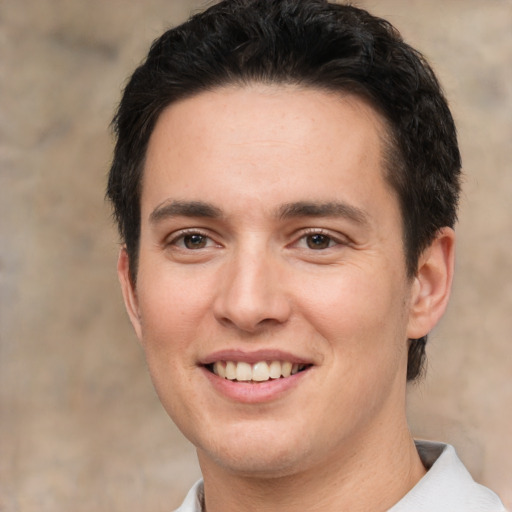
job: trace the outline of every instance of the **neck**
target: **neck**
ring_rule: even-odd
[[[404,419],[400,429],[392,429],[389,437],[361,435],[359,440],[352,439],[342,447],[329,459],[288,475],[258,477],[236,474],[207,460],[200,452],[199,456],[204,478],[206,512],[233,512],[243,510],[249,512],[262,512],[279,510],[283,512],[300,510],[329,512],[348,510],[352,512],[377,512],[387,510],[402,498],[421,479],[425,472]]]

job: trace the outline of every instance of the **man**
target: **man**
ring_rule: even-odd
[[[108,188],[124,244],[119,256],[118,271],[129,317],[144,348],[152,380],[166,411],[196,448],[204,479],[192,489],[179,511],[291,510],[354,511],[504,511],[497,495],[473,482],[450,446],[412,441],[405,417],[406,384],[421,374],[426,338],[445,310],[453,277],[454,227],[459,190],[460,158],[452,117],[434,74],[420,54],[408,46],[388,23],[356,8],[317,0],[231,0],[221,2],[160,37],[127,85],[114,123],[117,141]]]

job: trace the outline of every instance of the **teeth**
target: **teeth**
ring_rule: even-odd
[[[281,376],[281,363],[278,361],[272,361],[270,364],[269,370],[269,374],[270,378],[274,379],[282,377]]]
[[[265,362],[260,362],[253,365],[252,370],[252,380],[260,382],[269,380],[270,376],[269,365]]]
[[[292,364],[291,362],[285,362],[283,363],[282,364],[281,371],[281,375],[286,378],[287,377],[291,376]]]
[[[264,361],[258,362],[252,365],[246,362],[218,361],[213,364],[213,373],[222,378],[244,382],[252,381],[257,382],[262,382],[282,377],[286,378],[297,373],[305,368],[305,365],[294,363],[287,361]]]
[[[234,362],[228,361],[226,364],[226,373],[225,378],[229,380],[236,380],[236,365]]]
[[[250,364],[243,362],[239,362],[236,366],[236,380],[241,381],[248,381],[252,380],[252,368]]]
[[[224,363],[219,361],[220,362],[215,362],[214,365],[213,370],[215,374],[223,378],[226,378],[226,367]]]

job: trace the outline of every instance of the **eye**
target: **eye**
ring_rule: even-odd
[[[318,233],[314,233],[316,234],[311,234],[304,237],[306,245],[309,249],[318,250],[326,249],[337,244],[332,238],[324,234]]]
[[[199,249],[203,248],[207,246],[208,239],[206,236],[199,234],[192,234],[188,235],[182,236],[183,240],[183,245],[188,249]]]
[[[303,233],[294,245],[298,248],[316,251],[320,251],[341,245],[345,245],[346,243],[341,236],[336,236],[323,232],[323,230],[316,230],[312,231],[306,230],[306,233]]]
[[[193,232],[181,233],[170,241],[170,245],[172,245],[182,249],[191,250],[197,250],[202,249],[216,245],[214,241],[208,236],[202,233],[193,231]]]

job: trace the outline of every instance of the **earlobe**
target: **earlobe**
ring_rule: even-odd
[[[421,255],[418,265],[418,270],[413,282],[409,316],[408,333],[408,339],[417,339],[428,334],[434,328],[446,309],[450,294],[454,270],[455,236],[453,229],[446,227],[440,230],[432,243]]]
[[[139,340],[141,340],[141,326],[137,296],[135,286],[132,281],[130,273],[130,266],[129,257],[125,246],[123,246],[120,251],[118,258],[117,269],[118,276],[126,309],[133,327]]]

